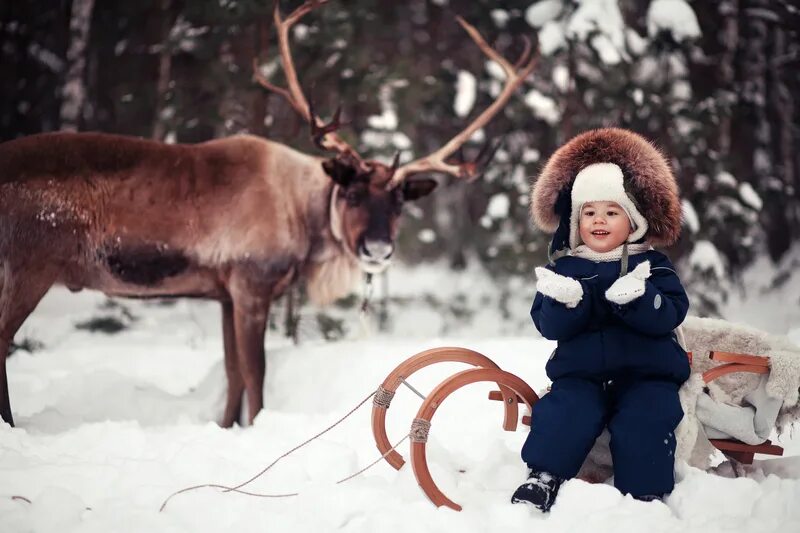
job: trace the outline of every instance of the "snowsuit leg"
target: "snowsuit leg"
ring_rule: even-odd
[[[533,407],[531,429],[521,453],[523,459],[532,470],[548,472],[564,479],[574,478],[597,437],[603,430],[606,420],[606,400],[602,385],[591,381],[577,378],[561,378],[554,382],[549,393],[545,394]]]
[[[610,448],[613,460],[615,486],[622,492],[636,497],[648,495],[662,495],[670,493],[674,487],[674,456],[676,444],[674,431],[683,416],[678,394],[679,385],[670,381],[644,380],[615,385],[613,396],[614,405],[608,426],[611,436]]]

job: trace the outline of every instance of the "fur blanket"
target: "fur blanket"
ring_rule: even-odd
[[[745,397],[762,388],[767,396],[782,401],[775,424],[778,433],[788,428],[791,423],[800,419],[800,406],[798,399],[800,384],[800,348],[783,336],[775,336],[754,328],[716,319],[693,317],[687,317],[679,331],[680,340],[686,350],[693,353],[692,375],[680,390],[681,403],[684,410],[684,417],[676,432],[677,445],[676,459],[702,469],[708,469],[715,448],[709,442],[703,427],[697,416],[698,400],[705,391],[713,401],[731,406],[741,406],[745,404]],[[719,364],[709,358],[709,353],[714,350],[755,355],[761,355],[770,357],[770,372],[764,385],[761,374],[735,373],[724,376],[704,385],[701,374]],[[613,470],[610,452],[608,431],[604,432],[598,439],[577,476],[588,481],[603,481],[612,475]]]

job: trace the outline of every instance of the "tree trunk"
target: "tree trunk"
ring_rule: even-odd
[[[781,25],[776,23],[773,28],[773,38],[774,46],[772,51],[769,71],[770,89],[770,112],[773,122],[773,133],[776,141],[774,149],[777,174],[781,183],[782,192],[781,197],[783,209],[780,218],[777,223],[785,222],[784,242],[775,243],[776,252],[782,253],[791,245],[792,237],[796,232],[792,230],[798,222],[793,213],[789,212],[788,205],[797,198],[797,190],[792,194],[796,180],[795,173],[793,146],[794,142],[793,127],[792,121],[795,114],[794,96],[788,87],[786,81],[786,76],[788,72],[783,69],[780,60],[788,55],[789,51],[787,30]]]
[[[719,83],[724,95],[730,95],[735,98],[734,84],[735,80],[735,69],[734,64],[739,38],[738,15],[739,9],[738,0],[729,0],[719,5],[719,14],[723,20],[719,34],[719,39],[722,46],[722,52],[719,62]],[[731,121],[730,114],[726,112],[720,115],[718,145],[720,160],[726,160],[731,151]]]
[[[153,129],[151,137],[155,140],[163,140],[167,133],[167,118],[165,114],[169,97],[170,86],[172,75],[172,47],[170,41],[170,33],[172,25],[171,8],[172,0],[161,0],[160,4],[161,14],[161,46],[159,54],[159,65],[156,92],[156,105]]]
[[[82,111],[86,97],[86,90],[84,80],[84,74],[86,62],[86,51],[88,44],[94,0],[73,0],[70,24],[70,42],[67,54],[68,69],[63,89],[63,98],[60,112],[61,122],[61,129],[65,131],[77,131],[80,125]]]

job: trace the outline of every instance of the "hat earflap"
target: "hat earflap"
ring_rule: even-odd
[[[548,250],[548,260],[551,265],[559,258],[567,254],[569,250],[570,231],[569,218],[572,210],[571,203],[571,194],[569,189],[565,188],[559,193],[554,206],[554,211],[563,222],[559,224],[550,242]]]
[[[585,203],[600,201],[615,202],[625,211],[632,224],[632,231],[626,242],[635,242],[644,237],[648,229],[647,221],[638,210],[634,201],[624,188],[624,180],[622,170],[619,166],[613,163],[594,163],[583,168],[576,176],[571,189],[571,205],[569,241],[570,248],[574,249],[580,243],[579,220],[581,209]]]

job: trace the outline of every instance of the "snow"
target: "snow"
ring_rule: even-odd
[[[591,40],[592,47],[598,52],[603,63],[610,65],[616,65],[622,60],[621,56],[617,49],[608,37],[609,36],[601,34],[593,37]]]
[[[490,13],[491,16],[496,25],[501,28],[505,27],[507,23],[510,18],[508,11],[501,9],[493,9]]]
[[[669,31],[676,40],[680,41],[699,37],[701,33],[696,15],[691,7],[685,0],[654,0],[649,6],[647,17],[648,34],[652,37],[656,35],[661,31]]]
[[[566,38],[564,34],[564,30],[561,24],[557,22],[547,22],[538,33],[540,50],[543,55],[550,55],[566,44]]]
[[[499,193],[492,196],[486,210],[486,214],[493,219],[506,219],[509,213],[510,201],[507,194]]]
[[[530,5],[525,13],[525,19],[533,28],[541,28],[547,23],[556,19],[564,6],[562,0],[541,0]]]
[[[745,182],[739,185],[739,194],[743,202],[751,207],[756,210],[760,210],[763,206],[763,202],[760,197],[757,193],[753,188],[751,184]]]
[[[436,235],[433,230],[429,228],[425,228],[418,232],[418,238],[421,242],[428,243],[433,243],[436,239]]]
[[[378,95],[378,99],[381,107],[381,114],[369,116],[367,120],[370,127],[380,130],[391,131],[396,129],[398,125],[398,121],[396,109],[396,105],[394,101],[394,93],[396,89],[408,86],[408,81],[404,79],[395,79],[381,85]]]
[[[742,273],[741,282],[742,290],[731,292],[721,311],[723,315],[732,320],[775,333],[788,333],[793,342],[800,345],[800,267],[800,247],[795,247],[785,254],[778,264],[773,264],[765,254],[759,255],[752,265]]]
[[[714,273],[717,279],[723,279],[725,275],[725,268],[722,256],[714,245],[710,241],[704,240],[700,240],[696,242],[688,260],[689,264],[702,271],[710,271]]]
[[[738,183],[735,177],[730,173],[726,171],[722,171],[717,174],[715,178],[717,183],[734,188],[737,188]]]
[[[159,514],[161,503],[176,490],[200,483],[236,484],[251,477],[279,456],[338,420],[372,391],[397,364],[414,353],[436,346],[461,345],[480,351],[539,390],[548,383],[542,369],[555,344],[537,336],[526,314],[533,292],[531,280],[516,278],[498,282],[477,266],[456,274],[436,264],[417,267],[392,266],[389,286],[399,299],[430,293],[447,305],[472,309],[471,322],[461,319],[460,330],[442,308],[392,304],[392,331],[366,338],[356,329],[336,344],[308,339],[296,347],[273,331],[267,338],[268,372],[264,389],[266,407],[252,427],[224,430],[213,423],[221,414],[226,387],[218,304],[184,300],[168,306],[155,301],[123,301],[135,317],[130,328],[115,335],[93,333],[73,327],[103,311],[104,297],[95,293],[52,290],[25,324],[17,337],[41,340],[46,347],[32,354],[19,350],[8,361],[12,403],[18,428],[0,424],[0,518],[3,533],[23,532],[188,531],[369,531],[402,532],[407,530],[476,532],[583,531],[589,522],[594,533],[682,531],[688,533],[798,531],[800,515],[800,437],[796,430],[775,438],[786,450],[784,458],[758,459],[746,477],[736,479],[723,462],[719,475],[679,466],[677,488],[665,502],[642,503],[623,496],[608,484],[592,485],[576,480],[566,483],[550,515],[507,503],[511,493],[526,475],[518,454],[526,432],[503,432],[498,404],[486,400],[490,385],[475,385],[459,390],[438,408],[427,447],[432,474],[443,492],[465,507],[463,513],[433,507],[418,487],[409,464],[398,472],[382,461],[358,477],[337,486],[333,483],[378,459],[370,428],[370,402],[333,430],[281,461],[246,489],[267,494],[300,492],[298,497],[265,500],[205,488],[179,495]],[[407,431],[421,401],[410,390],[399,389],[386,420],[389,440],[398,442]],[[425,369],[408,379],[423,394],[464,366],[448,363]],[[494,308],[499,286],[510,292],[508,318]],[[790,323],[771,323],[800,342],[800,315]],[[357,311],[346,311],[348,323],[358,323]],[[406,441],[397,450],[407,459],[410,452]],[[766,310],[760,303],[749,306],[754,315]],[[787,285],[800,290],[798,273]]]
[[[536,162],[540,160],[541,154],[539,150],[532,148],[526,147],[523,152],[522,159],[523,163],[531,163]]]
[[[531,89],[525,96],[524,101],[527,106],[533,110],[535,116],[544,120],[552,125],[556,124],[561,118],[561,112],[556,101],[535,89]]]
[[[599,52],[602,62],[613,65],[620,61],[620,54],[624,51],[625,37],[625,26],[617,0],[583,0],[576,11],[572,15],[567,25],[566,32],[567,36],[585,41],[590,34],[598,32],[591,40],[591,44]]]
[[[648,41],[631,28],[627,28],[625,32],[628,48],[633,54],[638,55],[645,53],[648,45]]]
[[[308,37],[309,33],[309,26],[301,23],[297,23],[293,28],[293,36],[295,40],[299,41],[303,41]]]
[[[684,198],[681,203],[682,219],[692,234],[699,232],[700,224],[699,217],[694,207],[689,200]]]
[[[570,89],[570,84],[571,78],[569,70],[567,66],[562,64],[553,65],[552,76],[552,80],[559,91],[566,92]]]
[[[464,70],[459,70],[456,85],[456,95],[454,103],[454,110],[458,117],[466,117],[470,112],[475,104],[477,84],[474,75]]]
[[[368,123],[370,127],[385,130],[392,130],[397,128],[398,120],[395,109],[385,108],[380,115],[372,115],[368,117]]]
[[[494,80],[505,81],[506,77],[506,74],[501,65],[494,61],[485,61],[485,68],[487,72]]]

